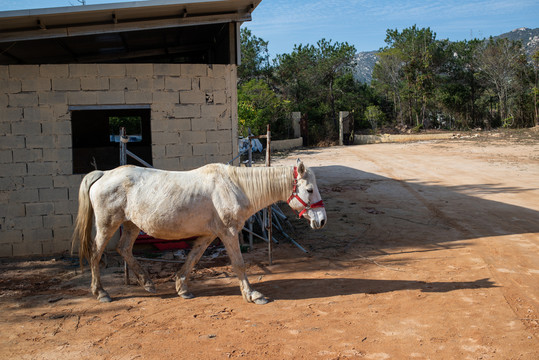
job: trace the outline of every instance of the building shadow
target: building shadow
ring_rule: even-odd
[[[328,221],[324,229],[316,231],[311,230],[306,221],[293,218],[293,213],[286,211],[287,206],[280,206],[291,216],[296,240],[313,252],[333,247],[338,251],[347,251],[355,247],[361,247],[385,253],[390,249],[408,248],[413,247],[420,251],[426,251],[439,247],[449,248],[462,245],[462,240],[539,232],[539,211],[509,203],[485,199],[485,196],[500,194],[530,194],[539,189],[526,187],[509,187],[493,183],[447,186],[434,182],[426,182],[416,179],[398,180],[340,165],[312,167],[317,176],[318,184],[326,209]]]

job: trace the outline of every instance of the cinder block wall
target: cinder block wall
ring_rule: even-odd
[[[77,211],[78,188],[83,175],[72,175],[71,114],[68,106],[101,105],[151,105],[152,154],[154,167],[170,170],[189,170],[208,163],[229,161],[237,151],[237,120],[236,65],[162,64],[62,64],[58,65],[20,65],[0,66],[0,256],[46,255],[63,252],[71,248],[70,240]]]

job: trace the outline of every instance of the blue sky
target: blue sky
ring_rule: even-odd
[[[423,1],[399,0],[263,0],[253,13],[253,21],[243,24],[257,36],[269,42],[269,49],[272,57],[278,54],[291,52],[295,44],[314,44],[322,38],[348,43],[355,46],[358,51],[376,50],[384,46],[385,35],[388,28],[401,30],[415,24],[419,27],[430,27],[436,34],[438,39],[448,39],[453,41],[494,36],[522,27],[539,28],[539,0],[488,0],[470,1],[445,0]],[[0,0],[0,11],[49,7],[77,5],[77,0]],[[104,3],[133,1],[87,0],[88,5]]]

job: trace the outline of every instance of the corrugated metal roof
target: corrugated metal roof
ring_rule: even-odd
[[[99,33],[193,25],[232,21],[241,22],[250,20],[251,13],[261,0],[155,0],[151,1],[137,1],[133,2],[37,9],[0,12],[0,42],[83,35]]]
[[[236,33],[241,23],[251,20],[251,13],[262,0],[153,0],[95,5],[77,6],[0,12],[0,64],[24,64],[80,62],[184,62],[221,63],[234,62],[238,59],[230,53],[238,44]],[[235,24],[231,29],[227,24]]]

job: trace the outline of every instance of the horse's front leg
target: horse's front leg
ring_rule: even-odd
[[[179,296],[186,299],[190,299],[195,296],[189,291],[188,287],[189,275],[196,264],[200,259],[206,249],[211,243],[215,238],[215,236],[207,236],[205,237],[200,237],[196,239],[192,249],[189,253],[184,264],[180,270],[176,274],[176,290]]]
[[[223,236],[221,239],[224,244],[231,261],[233,269],[239,279],[240,287],[243,297],[248,302],[262,305],[268,303],[268,299],[264,295],[257,291],[252,289],[245,272],[246,268],[239,244],[238,236]]]

